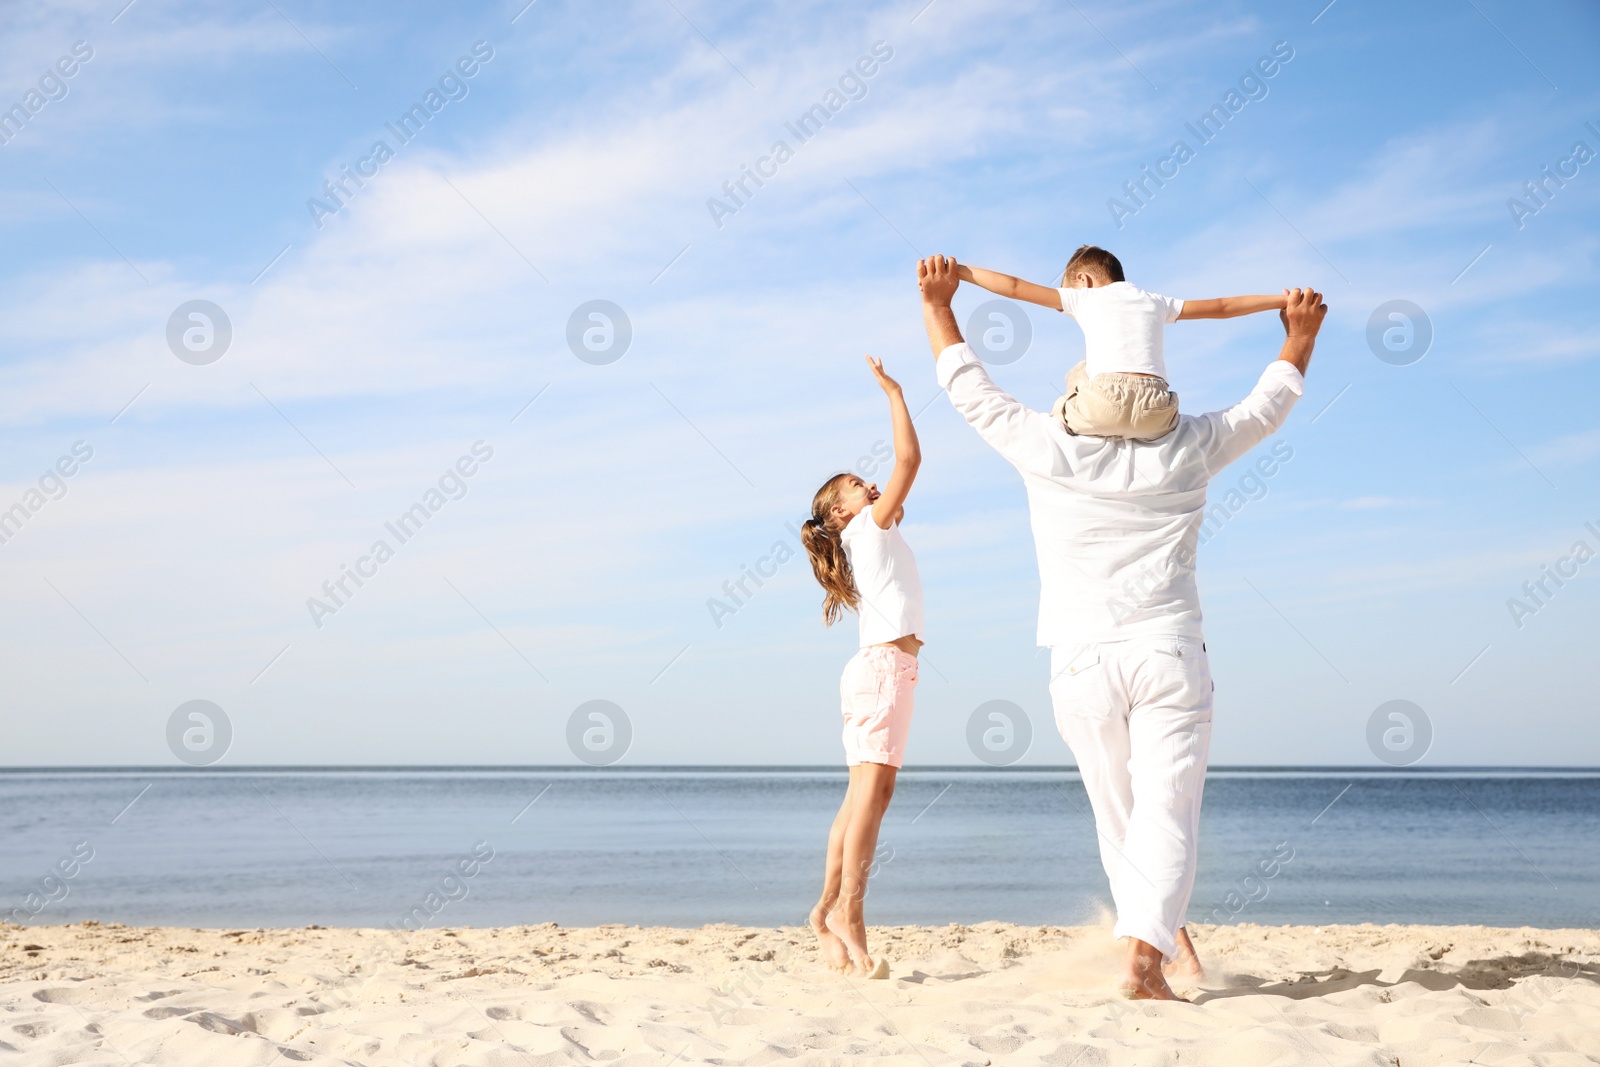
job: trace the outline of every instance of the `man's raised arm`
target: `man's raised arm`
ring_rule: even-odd
[[[1328,310],[1320,294],[1308,288],[1285,290],[1286,308],[1279,313],[1286,333],[1278,358],[1269,365],[1250,394],[1230,409],[1201,415],[1195,422],[1201,435],[1201,453],[1206,457],[1208,469],[1213,475],[1280,428],[1304,388],[1304,376],[1312,355],[1316,336]]]
[[[1279,314],[1286,331],[1286,337],[1278,358],[1294,365],[1303,376],[1307,371],[1317,334],[1328,310],[1320,293],[1306,289],[1283,290],[1288,305]]]
[[[997,451],[1022,472],[1049,475],[1062,463],[1051,437],[1050,416],[1029,409],[996,385],[963,338],[949,303],[959,284],[956,260],[943,256],[932,256],[918,262],[918,279],[922,294],[924,322],[936,363],[937,377],[958,413]]]
[[[924,322],[935,359],[949,346],[964,342],[951,307],[951,301],[960,281],[955,260],[941,254],[921,259],[918,264],[918,282],[922,293]]]

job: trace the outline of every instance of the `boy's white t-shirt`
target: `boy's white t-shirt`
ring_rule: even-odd
[[[1077,321],[1084,332],[1086,345],[1086,373],[1090,377],[1109,372],[1137,373],[1166,378],[1163,343],[1164,325],[1177,320],[1183,308],[1183,300],[1147,292],[1125,281],[1092,288],[1059,288],[1063,311]]]
[[[861,511],[840,534],[860,598],[858,609],[860,647],[886,643],[908,635],[923,638],[923,590],[914,555],[895,524],[885,531],[874,522],[870,505]]]

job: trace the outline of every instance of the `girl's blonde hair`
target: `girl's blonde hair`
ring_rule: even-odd
[[[846,610],[858,610],[859,594],[841,538],[842,528],[833,517],[832,510],[840,498],[842,485],[852,475],[841,473],[830,478],[814,495],[811,515],[802,526],[801,541],[807,552],[815,577],[824,590],[823,614],[826,625],[830,626],[841,618]]]

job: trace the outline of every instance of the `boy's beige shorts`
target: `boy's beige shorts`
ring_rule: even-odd
[[[1104,373],[1089,379],[1084,362],[1079,362],[1067,375],[1067,394],[1055,402],[1051,413],[1063,422],[1069,432],[1078,435],[1125,438],[1136,440],[1154,440],[1167,434],[1176,426],[1178,417],[1178,398],[1163,379],[1128,373]]]

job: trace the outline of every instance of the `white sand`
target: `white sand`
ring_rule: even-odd
[[[1105,928],[1037,928],[997,923],[945,928],[873,928],[874,945],[894,963],[890,981],[836,980],[821,967],[806,930],[712,926],[696,930],[626,927],[429,930],[408,938],[390,931],[329,929],[230,931],[85,925],[0,929],[0,1061],[23,1064],[190,1065],[349,1064],[532,1065],[606,1062],[620,1064],[1005,1064],[1260,1067],[1267,1065],[1592,1064],[1600,1062],[1600,937],[1595,931],[1402,926],[1190,928],[1214,975],[1188,1004],[1131,1004],[1109,987],[1118,950]]]

